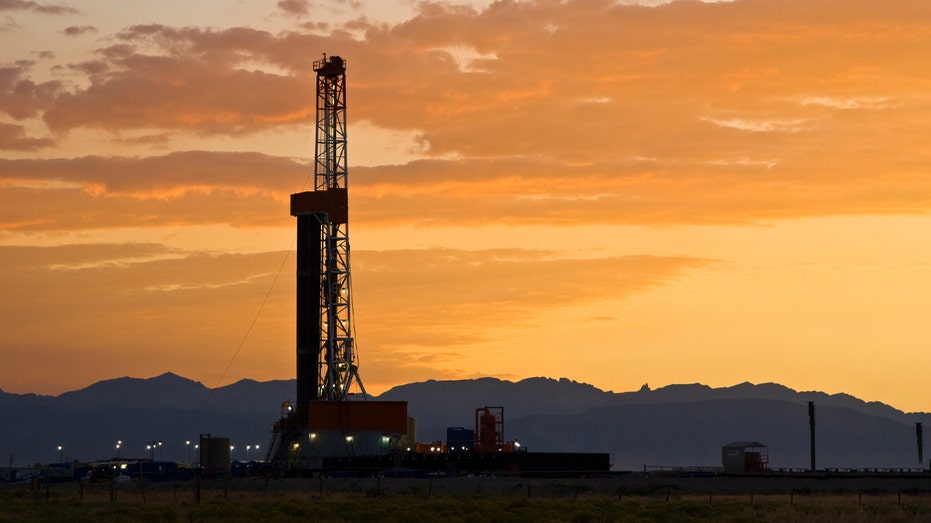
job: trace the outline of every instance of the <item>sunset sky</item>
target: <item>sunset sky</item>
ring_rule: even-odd
[[[326,53],[347,59],[349,189],[355,331],[362,380],[369,393],[426,379],[564,377],[618,392],[678,383],[778,382],[798,390],[844,392],[911,411],[931,411],[931,137],[931,3],[926,0],[632,0],[446,1],[379,0],[0,0],[0,390],[56,394],[119,376],[149,377],[171,371],[214,388],[246,377],[264,381],[294,377],[294,219],[289,214],[288,195],[312,187],[314,63]]]

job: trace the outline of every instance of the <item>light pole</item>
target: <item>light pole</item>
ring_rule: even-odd
[[[188,458],[188,464],[192,464],[191,457],[191,446],[190,448],[191,441],[186,439],[185,444],[187,448]]]
[[[63,449],[62,445],[58,445],[57,448],[58,452],[59,450],[60,458],[60,463],[64,464],[63,459]]]
[[[115,447],[117,454],[117,458],[119,461],[120,457],[120,449],[122,444],[122,440],[118,440],[116,443]]]

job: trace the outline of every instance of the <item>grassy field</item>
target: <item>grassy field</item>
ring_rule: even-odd
[[[529,480],[522,478],[426,479],[235,480],[202,482],[199,503],[194,482],[131,483],[119,485],[114,494],[110,484],[82,485],[74,483],[41,484],[35,489],[17,484],[0,487],[0,522],[252,522],[256,521],[383,522],[669,522],[860,522],[875,521],[908,522],[931,521],[931,493],[914,489],[904,492],[873,489],[865,491],[816,491],[811,489],[767,494],[707,492],[658,483],[637,489],[610,479]]]

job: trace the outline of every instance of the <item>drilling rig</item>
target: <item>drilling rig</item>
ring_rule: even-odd
[[[351,296],[350,250],[348,228],[346,101],[346,63],[340,56],[325,56],[313,64],[316,75],[316,141],[314,171],[314,190],[291,194],[290,212],[297,220],[296,319],[296,401],[283,403],[281,417],[274,425],[272,442],[267,448],[266,462],[282,471],[309,472],[322,470],[324,460],[345,457],[375,457],[389,454],[399,438],[407,432],[407,402],[369,401],[360,378],[354,349]]]
[[[606,471],[611,467],[608,454],[578,453],[531,453],[515,442],[503,442],[503,407],[487,407],[476,410],[476,430],[465,439],[476,438],[473,444],[459,438],[455,449],[445,444],[416,444],[415,421],[407,415],[407,401],[377,401],[368,399],[359,374],[354,344],[351,300],[352,296],[348,226],[346,103],[346,63],[341,57],[325,57],[313,64],[316,75],[316,141],[313,190],[291,194],[290,214],[297,219],[296,318],[296,402],[284,401],[280,419],[275,422],[265,458],[267,465],[286,475],[312,475],[351,471],[368,474],[374,471],[411,472],[424,474],[501,471],[520,472],[559,471]]]

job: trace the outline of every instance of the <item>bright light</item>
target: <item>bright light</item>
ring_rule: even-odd
[[[347,442],[352,442],[353,440],[353,436],[351,435],[347,435],[345,438]]]
[[[295,443],[294,442],[293,447],[295,450],[299,448],[299,443]]]
[[[316,434],[314,433],[310,433],[308,438],[312,440],[316,438]]]

